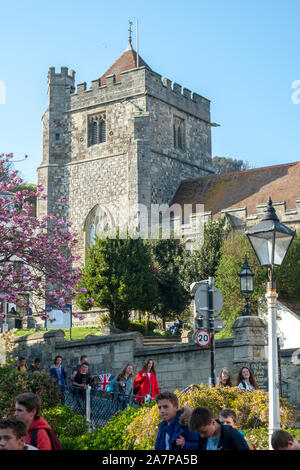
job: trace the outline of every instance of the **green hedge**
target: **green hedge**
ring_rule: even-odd
[[[137,331],[143,334],[144,336],[146,333],[145,321],[144,319],[140,321],[142,322],[134,321],[130,321],[129,324],[128,330],[129,332],[133,331]],[[157,328],[158,327],[158,323],[156,321],[150,320],[148,326],[148,334],[153,334],[153,330]]]
[[[140,408],[135,408],[127,407],[124,411],[120,412],[112,417],[109,421],[107,425],[100,429],[96,429],[93,433],[86,433],[77,438],[67,437],[64,433],[63,437],[58,433],[60,439],[64,450],[123,450],[124,446],[124,441],[125,431],[128,426],[139,414],[141,410]]]
[[[56,407],[45,410],[43,410],[43,416],[51,426],[54,432],[59,438],[61,440],[68,439],[70,438],[72,440],[82,436],[88,432],[88,423],[85,417],[81,415],[75,414],[71,407],[64,405],[57,405]]]
[[[43,373],[38,374],[29,372],[22,372],[11,369],[7,367],[2,367],[0,370],[0,417],[11,416],[14,414],[15,406],[15,397],[19,394],[26,392],[31,392],[40,396],[42,404],[42,410],[50,408],[58,404],[59,402],[59,390],[53,379],[49,374]]]

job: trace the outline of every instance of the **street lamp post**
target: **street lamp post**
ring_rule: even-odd
[[[280,222],[273,206],[271,198],[269,198],[267,207],[261,221],[255,226],[245,232],[252,247],[262,267],[268,267],[268,279],[266,296],[268,309],[268,374],[269,396],[269,449],[272,449],[271,444],[271,437],[275,429],[280,428],[280,413],[279,394],[278,371],[277,339],[276,324],[276,304],[277,298],[276,285],[273,278],[274,267],[280,267],[284,260],[294,237],[296,232],[291,229]]]
[[[242,315],[245,316],[251,315],[251,312],[249,302],[249,297],[254,291],[254,286],[253,281],[254,275],[249,266],[247,256],[245,255],[243,268],[242,269],[241,273],[239,273],[240,281],[240,292],[244,294],[246,302],[245,306],[245,310],[243,311]]]

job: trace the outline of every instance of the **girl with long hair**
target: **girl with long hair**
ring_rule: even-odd
[[[112,389],[113,395],[113,400],[119,403],[118,404],[120,409],[125,409],[127,405],[132,403],[133,397],[133,385],[134,379],[133,366],[130,364],[126,364],[121,370],[119,374],[110,382],[110,389]]]
[[[221,371],[220,370],[219,381],[219,386],[222,387],[232,387],[232,375],[230,369],[227,367],[223,367]]]
[[[258,388],[255,378],[251,371],[248,367],[242,367],[238,373],[236,384],[237,387],[241,389],[245,389],[246,391],[250,391],[257,390]]]
[[[139,371],[134,381],[134,386],[136,395],[136,401],[143,402],[147,401],[150,399],[154,399],[160,392],[158,386],[156,374],[156,370],[155,365],[153,359],[148,358],[144,363],[142,370]]]

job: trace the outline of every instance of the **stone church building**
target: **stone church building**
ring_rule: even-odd
[[[95,233],[108,230],[114,224],[120,227],[125,224],[131,207],[138,204],[145,206],[149,211],[153,204],[169,204],[182,180],[201,177],[213,174],[211,162],[211,125],[209,100],[165,78],[155,72],[139,57],[139,64],[137,68],[137,55],[129,42],[127,49],[101,77],[92,81],[91,88],[85,83],[78,84],[75,89],[75,72],[63,66],[58,74],[52,66],[48,74],[48,107],[42,119],[42,162],[38,169],[38,182],[44,186],[49,199],[38,202],[38,216],[48,213],[64,217],[73,222],[72,230],[80,234],[80,251],[82,256]]]
[[[90,88],[85,82],[75,86],[75,72],[63,66],[58,73],[53,66],[48,71],[48,106],[42,118],[42,161],[38,169],[38,183],[43,184],[48,198],[38,201],[37,215],[54,214],[72,221],[72,231],[78,233],[79,243],[78,252],[84,261],[87,248],[96,234],[109,232],[113,226],[125,227],[132,216],[137,227],[143,215],[138,212],[133,216],[130,208],[138,206],[146,207],[150,214],[152,205],[175,205],[182,208],[185,204],[192,205],[193,211],[188,221],[182,219],[181,214],[173,217],[173,227],[178,236],[185,234],[186,247],[191,249],[198,231],[194,215],[196,204],[205,205],[201,216],[203,222],[224,215],[234,230],[242,230],[258,222],[270,196],[282,222],[296,229],[300,228],[300,162],[216,175],[212,168],[211,141],[211,130],[210,101],[202,96],[158,74],[136,53],[129,42],[127,49],[102,76],[92,81]]]

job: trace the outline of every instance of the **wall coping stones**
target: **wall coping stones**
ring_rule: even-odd
[[[295,348],[291,349],[280,349],[280,356],[283,357],[289,357],[293,355],[293,353],[299,349],[300,349],[300,348]]]
[[[143,343],[143,335],[138,332],[131,332],[133,333],[116,334],[104,336],[89,335],[86,339],[75,340],[62,342],[57,342],[56,347],[60,349],[69,349],[79,347],[89,346],[93,345],[126,341],[133,341],[135,346],[140,347]]]
[[[182,353],[192,351],[198,352],[203,351],[210,351],[210,346],[203,348],[193,343],[179,343],[181,344],[167,345],[147,347],[142,348],[134,350],[134,356],[137,357],[148,355],[147,356],[173,353],[171,352]],[[221,348],[231,348],[233,345],[233,339],[229,338],[224,339],[216,340],[215,347],[216,345],[216,349]]]
[[[34,340],[38,340],[54,338],[61,338],[62,341],[65,341],[65,335],[64,331],[60,330],[55,330],[53,331],[41,332],[22,336],[14,338],[14,342],[17,343],[26,342]]]

